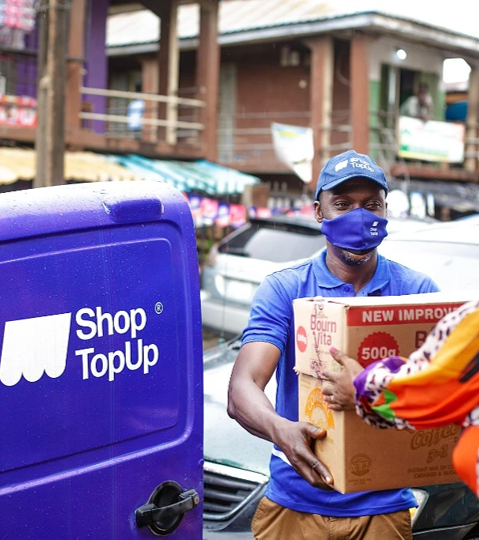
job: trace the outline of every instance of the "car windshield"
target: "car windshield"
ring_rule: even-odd
[[[319,230],[303,228],[291,230],[287,228],[274,227],[267,227],[256,225],[252,225],[219,246],[219,252],[228,253],[241,256],[280,263],[308,258],[317,252],[325,243],[323,236]]]

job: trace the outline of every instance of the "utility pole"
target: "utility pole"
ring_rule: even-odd
[[[38,63],[37,104],[37,121],[35,147],[36,163],[36,172],[33,184],[36,187],[46,186],[46,156],[47,152],[46,137],[47,102],[48,82],[46,71],[47,63],[48,21],[48,0],[40,0],[37,15],[37,22],[39,30],[38,59]]]
[[[39,44],[38,65],[38,95],[36,143],[36,176],[33,187],[40,187],[64,184],[65,119],[66,56],[66,52],[68,45],[68,23],[70,8],[69,0],[41,0],[38,15],[40,40]]]

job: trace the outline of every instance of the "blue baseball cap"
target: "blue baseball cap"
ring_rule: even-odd
[[[360,154],[353,150],[350,150],[329,159],[324,166],[319,175],[315,195],[315,200],[317,200],[321,191],[331,189],[352,178],[359,177],[364,177],[377,182],[388,194],[388,187],[386,178],[383,170],[367,155]]]

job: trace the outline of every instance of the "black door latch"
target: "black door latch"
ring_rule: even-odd
[[[186,512],[196,507],[200,502],[198,493],[193,489],[183,490],[179,484],[173,481],[167,481],[158,486],[152,494],[146,504],[141,506],[135,511],[136,523],[139,528],[147,526],[157,535],[165,536],[172,533],[179,525],[183,517]]]

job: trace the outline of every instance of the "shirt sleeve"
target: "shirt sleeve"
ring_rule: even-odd
[[[258,289],[253,300],[248,324],[243,333],[242,344],[253,342],[266,342],[275,345],[283,354],[291,330],[291,326],[293,319],[293,308],[292,304],[293,298],[288,294],[275,273],[266,277]]]
[[[425,276],[425,278],[421,284],[420,282],[418,293],[423,293],[440,292],[440,288],[439,287],[432,279],[427,276]]]
[[[402,116],[417,117],[418,114],[417,99],[415,96],[411,96],[401,105],[400,109],[400,113]]]

